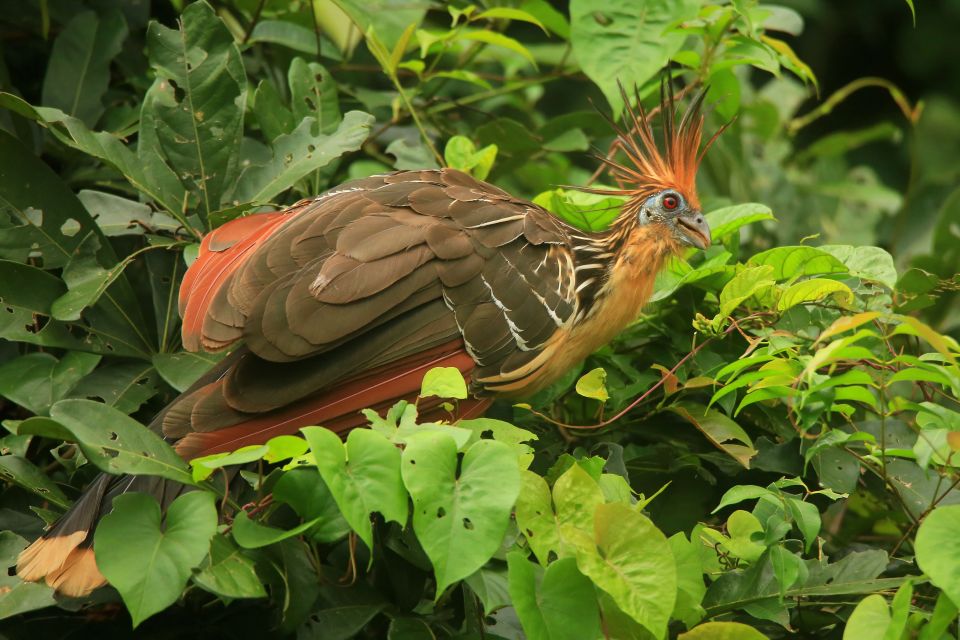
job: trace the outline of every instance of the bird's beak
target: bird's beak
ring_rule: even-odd
[[[676,217],[676,225],[682,236],[689,244],[703,250],[711,247],[711,231],[702,213],[698,211],[690,211]]]

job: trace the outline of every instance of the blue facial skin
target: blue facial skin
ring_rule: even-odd
[[[710,230],[702,213],[698,210],[690,208],[685,198],[678,191],[667,189],[649,197],[644,203],[638,215],[640,225],[662,223],[669,227],[674,238],[683,244],[702,249],[708,248],[711,243],[711,237]]]

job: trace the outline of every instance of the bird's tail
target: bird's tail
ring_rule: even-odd
[[[113,500],[118,496],[128,492],[150,493],[164,507],[190,488],[181,484],[153,476],[114,476],[102,473],[91,483],[80,497],[49,531],[30,545],[20,554],[17,564],[17,575],[27,582],[45,580],[48,585],[64,595],[76,597],[82,596],[105,584],[106,580],[97,567],[93,548],[94,532],[99,521],[111,510]]]

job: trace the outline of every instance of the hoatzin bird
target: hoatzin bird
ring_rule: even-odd
[[[476,416],[497,396],[521,397],[546,387],[633,321],[652,292],[655,275],[669,257],[689,247],[707,248],[712,240],[695,191],[695,175],[702,156],[719,131],[701,148],[702,94],[675,123],[673,97],[667,94],[660,105],[664,139],[658,148],[647,113],[628,107],[625,126],[614,125],[625,161],[604,158],[620,188],[592,191],[627,196],[623,209],[608,230],[590,234],[568,225],[540,207],[453,169],[403,171],[351,181],[282,212],[251,215],[221,226],[203,239],[199,256],[183,278],[179,298],[184,348],[192,351],[234,349],[216,367],[164,409],[151,424],[186,458],[228,451],[317,423],[342,433],[365,422],[359,409],[388,407],[399,399],[416,397],[424,372],[436,366],[456,366],[470,383],[473,398],[461,405],[462,416]],[[21,553],[17,569],[23,580],[45,580],[62,593],[80,596],[105,583],[92,554],[93,530],[116,496],[128,491],[151,492],[164,505],[187,488],[158,478],[99,476],[51,530]]]

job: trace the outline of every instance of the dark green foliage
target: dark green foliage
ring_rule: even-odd
[[[0,12],[4,44],[0,67],[0,402],[5,430],[0,442],[0,556],[6,565],[74,500],[98,470],[159,475],[195,486],[162,513],[154,499],[139,493],[120,498],[95,535],[97,561],[113,586],[81,599],[57,598],[47,586],[0,577],[0,627],[9,638],[85,636],[173,637],[648,639],[881,638],[956,639],[960,524],[960,349],[957,344],[960,111],[956,102],[906,93],[884,78],[851,79],[843,61],[799,57],[843,9],[790,1],[803,12],[748,0],[599,0],[426,3],[415,0],[68,2],[34,0]],[[241,214],[284,206],[353,178],[397,168],[452,166],[541,204],[578,227],[598,231],[616,217],[621,201],[562,188],[589,182],[596,165],[584,152],[609,147],[612,131],[590,102],[620,111],[617,80],[636,86],[651,107],[665,66],[687,87],[707,87],[709,132],[737,116],[701,166],[700,189],[715,245],[672,261],[658,278],[650,306],[620,337],[526,404],[497,403],[484,419],[420,424],[415,404],[400,403],[343,442],[322,426],[188,464],[142,425],[221,357],[181,350],[175,293],[203,233]],[[455,368],[430,371],[421,394],[448,399],[453,417],[466,389]],[[912,2],[862,11],[909,29]],[[923,6],[904,43],[929,34],[938,10]],[[232,476],[240,494],[223,495],[223,478]]]

